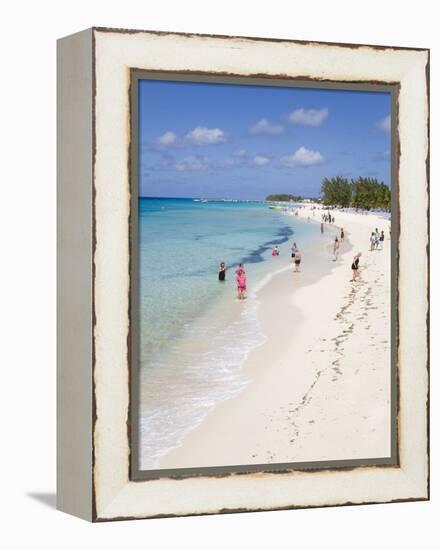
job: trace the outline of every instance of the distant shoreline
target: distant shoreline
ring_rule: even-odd
[[[327,210],[352,211],[350,212],[390,213],[390,209],[386,208],[374,208],[372,207],[364,208],[352,206],[341,207],[336,205],[326,205],[319,201],[318,197],[305,197],[300,200],[294,201],[295,200],[255,199],[223,198],[201,197],[174,197],[138,196],[138,200],[175,200],[190,201],[206,203],[218,202],[223,203],[241,203],[264,204],[275,204],[277,205],[294,207],[300,205],[303,207],[315,207]]]
[[[263,199],[247,199],[225,198],[199,197],[160,197],[142,196],[138,196],[139,199],[158,200],[182,200],[195,201],[218,202],[229,202],[252,203],[261,203],[268,202]]]

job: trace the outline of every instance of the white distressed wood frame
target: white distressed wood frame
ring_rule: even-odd
[[[429,495],[428,413],[429,399],[428,253],[429,241],[428,217],[429,103],[428,82],[429,50],[330,44],[101,29],[96,28],[59,40],[59,125],[58,204],[59,226],[58,478],[58,508],[92,521],[182,515],[428,499]],[[398,166],[400,223],[399,246],[399,340],[398,355],[399,377],[399,467],[368,467],[310,472],[264,473],[142,481],[129,480],[129,270],[129,237],[130,203],[129,161],[130,124],[129,93],[131,67],[152,71],[209,73],[318,79],[322,80],[399,83],[398,114],[399,153]]]

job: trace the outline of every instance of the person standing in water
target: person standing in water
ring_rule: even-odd
[[[243,264],[240,263],[239,266],[235,272],[236,273],[237,293],[238,299],[245,299],[246,297],[246,274],[244,269]]]
[[[324,232],[324,224],[325,223],[321,222],[321,234],[325,233]]]
[[[221,261],[218,276],[218,280],[222,282],[224,282],[225,281],[226,271],[225,263]]]
[[[337,261],[338,260],[339,252],[339,248],[340,244],[337,236],[335,239],[333,249],[333,253],[334,257],[333,261]]]
[[[294,272],[300,272],[300,265],[302,257],[301,253],[297,247],[294,260],[295,266]]]
[[[357,278],[358,274],[359,264],[360,257],[362,253],[360,252],[354,256],[351,268],[353,273],[352,280],[350,280],[354,282]]]

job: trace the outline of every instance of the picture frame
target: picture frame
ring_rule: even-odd
[[[361,45],[107,29],[96,27],[61,39],[58,43],[58,363],[57,380],[58,437],[57,506],[61,510],[93,522],[115,520],[422,500],[429,499],[429,50]],[[157,472],[145,477],[136,470],[136,376],[138,333],[135,310],[137,301],[136,273],[137,197],[134,189],[137,181],[136,135],[137,105],[134,82],[147,75],[190,81],[205,81],[358,89],[389,87],[394,97],[392,136],[393,208],[397,216],[392,238],[395,264],[394,339],[395,389],[393,395],[395,438],[391,457],[377,462],[312,465],[267,465]]]

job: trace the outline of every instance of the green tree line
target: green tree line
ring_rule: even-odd
[[[294,195],[288,194],[272,194],[267,196],[265,200],[268,201],[283,201],[287,202],[291,201],[298,202],[302,200],[302,198],[303,197]]]
[[[391,209],[391,191],[385,183],[379,181],[375,178],[367,178],[359,177],[358,179],[349,181],[348,179],[339,176],[331,178],[324,178],[321,185],[321,191],[323,204],[331,206],[352,207],[366,209],[376,208]]]

